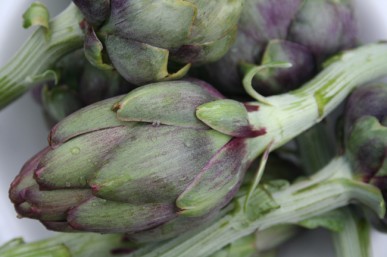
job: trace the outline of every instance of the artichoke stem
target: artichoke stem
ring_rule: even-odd
[[[368,222],[364,219],[360,218],[356,212],[355,212],[348,207],[341,210],[344,214],[346,218],[343,224],[343,229],[338,232],[333,232],[333,240],[337,257],[371,257],[372,255],[371,251],[370,236],[370,226]]]
[[[260,105],[255,111],[249,112],[250,123],[257,129],[265,128],[266,134],[249,140],[250,150],[249,160],[252,160],[259,156],[270,143],[274,141],[271,150],[274,150],[297,136],[323,119],[343,101],[350,93],[353,89],[366,83],[387,75],[387,43],[375,43],[344,52],[339,55],[332,57],[327,66],[314,78],[299,89],[280,95],[272,96],[265,99],[271,104],[250,103],[250,105]]]
[[[50,27],[48,31],[44,28],[37,29],[16,54],[5,66],[0,69],[0,109],[2,109],[14,100],[19,97],[38,81],[45,79],[46,71],[50,69],[54,62],[64,55],[82,47],[84,36],[79,24],[83,18],[78,9],[71,3],[68,8],[64,10],[61,14],[50,23]]]
[[[261,193],[266,190],[258,189],[250,202],[252,204],[246,212],[244,208],[237,208],[211,225],[183,235],[164,244],[155,249],[151,247],[143,247],[129,256],[133,257],[157,257],[200,256],[204,257],[209,256],[220,249],[240,238],[248,235],[257,230],[263,230],[281,224],[296,224],[306,219],[311,218],[354,202],[360,203],[377,212],[379,216],[383,216],[385,211],[383,198],[380,192],[376,187],[353,180],[349,163],[344,157],[338,157],[333,160],[313,176],[303,181],[298,182],[284,189],[271,193],[270,196]],[[275,202],[272,209],[261,212],[262,205],[267,206],[269,200]],[[246,195],[237,198],[238,206],[243,206]]]

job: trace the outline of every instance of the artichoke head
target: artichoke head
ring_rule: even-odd
[[[286,1],[276,0],[246,0],[239,23],[237,38],[230,51],[219,61],[206,65],[206,73],[211,83],[218,85],[220,90],[225,93],[243,95],[244,91],[241,82],[243,78],[243,63],[262,65],[272,62],[286,62],[291,64],[291,68],[270,68],[262,74],[258,74],[253,81],[254,88],[261,94],[268,95],[282,93],[297,88],[314,76],[321,67],[324,60],[341,50],[354,47],[356,43],[356,25],[350,0],[339,1],[329,0],[290,0]]]
[[[165,239],[187,230],[215,217],[219,210],[229,202],[238,190],[250,161],[247,157],[246,138],[260,135],[248,122],[247,111],[244,105],[235,101],[224,99],[222,95],[206,83],[196,80],[153,83],[136,89],[126,95],[105,100],[89,106],[72,114],[52,128],[49,138],[49,146],[27,162],[12,184],[10,190],[10,196],[19,215],[40,220],[49,229],[60,231],[88,231],[104,233],[126,233],[131,237],[143,241]]]
[[[346,145],[346,153],[351,162],[355,173],[364,181],[374,185],[381,189],[385,199],[387,199],[387,84],[374,84],[376,85],[365,86],[354,91],[348,100],[346,107],[346,111],[344,129],[344,137]],[[387,217],[383,220],[376,220],[377,227],[387,230]]]
[[[233,43],[236,35],[237,25],[241,12],[244,0],[222,1],[187,0],[132,0],[126,1],[110,0],[73,0],[85,17],[86,21],[84,25],[86,37],[84,46],[86,55],[92,64],[108,69],[114,67],[126,80],[137,85],[158,81],[175,79],[184,76],[192,64],[201,64],[218,60],[227,52]],[[170,73],[171,62],[178,64],[176,69]]]

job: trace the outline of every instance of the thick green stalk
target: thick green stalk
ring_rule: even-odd
[[[346,218],[341,231],[332,233],[333,237],[333,240],[337,256],[338,257],[371,257],[370,236],[370,225],[366,220],[359,217],[358,214],[352,211],[348,208],[343,208],[341,211],[344,213]]]
[[[314,173],[322,168],[336,155],[335,146],[333,139],[331,135],[328,130],[327,124],[323,123],[319,123],[309,129],[296,138],[296,141],[302,166],[305,173],[310,175]]]
[[[251,103],[252,106],[257,105],[257,110],[249,113],[250,122],[258,129],[265,128],[267,133],[263,136],[248,140],[251,150],[249,159],[254,159],[258,156],[271,144],[271,150],[276,149],[314,125],[320,121],[341,103],[355,87],[362,85],[368,82],[383,76],[387,76],[387,43],[378,43],[364,46],[345,52],[331,60],[329,65],[322,70],[315,78],[299,89],[292,92],[276,96],[266,98],[266,102],[271,104],[261,103]]]
[[[82,257],[101,257],[118,256],[113,252],[125,253],[131,250],[128,242],[123,242],[121,235],[102,235],[90,233],[80,233],[76,234],[72,233],[62,233],[62,234],[43,240],[32,243],[25,243],[20,239],[15,239],[0,248],[0,256],[5,257],[73,257],[77,256]]]
[[[27,91],[37,80],[41,79],[44,74],[52,65],[56,61],[64,55],[77,49],[82,47],[84,36],[79,24],[83,17],[75,5],[71,5],[49,24],[49,33],[42,27],[36,30],[33,34],[10,61],[10,62],[0,69],[0,110]]]
[[[280,224],[296,224],[301,221],[324,213],[356,201],[373,209],[379,216],[383,216],[385,211],[384,202],[380,191],[373,186],[354,181],[351,177],[351,171],[348,162],[343,156],[333,160],[319,172],[315,175],[304,181],[296,183],[287,188],[268,195],[264,193],[269,189],[257,189],[250,201],[246,212],[243,207],[245,195],[237,200],[240,206],[232,213],[223,217],[210,226],[181,236],[157,247],[145,247],[133,253],[130,257],[163,257],[196,256],[204,257],[209,256],[218,250],[240,238],[250,234],[257,230],[265,229]]]
[[[332,235],[337,257],[371,257],[370,246],[370,235],[369,224],[365,219],[361,219],[358,214],[349,207],[345,207],[338,210],[344,218],[339,221],[342,228],[338,231],[331,231]],[[300,152],[300,157],[306,170],[310,175],[312,170],[317,170],[324,166],[333,156],[335,154],[333,141],[332,141],[326,124],[319,123],[298,137],[296,139]]]

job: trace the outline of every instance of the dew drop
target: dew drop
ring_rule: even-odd
[[[76,155],[80,153],[80,148],[79,147],[75,147],[71,149],[71,153],[74,155]]]

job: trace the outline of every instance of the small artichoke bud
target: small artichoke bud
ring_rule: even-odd
[[[378,84],[364,87],[355,90],[349,98],[346,106],[345,123],[344,127],[345,133],[346,150],[348,155],[354,166],[355,171],[360,173],[364,180],[378,186],[384,186],[386,182],[382,183],[387,175],[387,128],[386,124],[387,116],[387,84]]]
[[[359,88],[352,93],[347,102],[344,127],[344,136],[346,153],[351,163],[355,173],[364,181],[374,185],[380,189],[385,197],[387,194],[387,84],[376,84]],[[373,222],[379,229],[387,230],[387,216],[382,220],[373,218]]]
[[[356,40],[356,28],[351,1],[347,0],[342,1],[324,0],[291,0],[287,1],[275,0],[246,0],[239,23],[236,41],[229,52],[220,60],[205,66],[205,76],[208,76],[210,81],[226,94],[245,94],[241,81],[244,75],[240,64],[246,63],[260,65],[267,63],[269,57],[276,61],[289,63],[293,66],[287,69],[272,68],[257,75],[253,83],[254,88],[261,94],[270,95],[285,92],[300,86],[312,77],[321,67],[324,60],[339,51],[355,46]]]
[[[19,215],[40,220],[47,228],[59,231],[88,231],[104,233],[125,233],[138,240],[157,240],[166,239],[183,232],[190,227],[195,227],[216,217],[218,211],[228,203],[237,192],[249,163],[246,142],[247,138],[258,135],[246,119],[248,110],[242,104],[224,99],[222,95],[206,83],[196,80],[152,83],[134,90],[127,95],[108,99],[88,106],[72,114],[53,127],[50,134],[48,147],[27,162],[11,186],[9,195]],[[209,107],[214,108],[218,106],[233,114],[223,122],[213,122],[212,116],[206,115],[204,109]],[[228,117],[229,113],[225,112],[223,117]]]
[[[133,0],[129,1],[107,0],[92,1],[88,0],[73,0],[85,17],[87,24],[84,24],[86,38],[84,48],[89,61],[95,65],[109,69],[112,65],[126,80],[137,85],[158,81],[179,78],[185,75],[191,65],[196,65],[215,61],[221,58],[229,49],[235,40],[237,25],[243,5],[243,0],[228,1],[178,0],[167,0],[151,1]],[[180,64],[180,69],[174,73],[167,70],[172,61]]]

